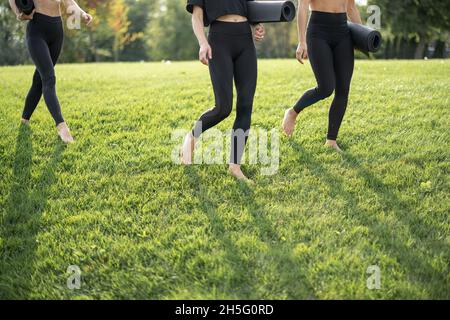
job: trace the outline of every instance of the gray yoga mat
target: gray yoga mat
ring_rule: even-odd
[[[367,54],[369,53],[373,53],[377,52],[380,48],[382,43],[382,36],[380,32],[366,26],[349,22],[348,21],[348,25],[350,29],[355,48]]]
[[[248,1],[248,20],[252,23],[284,22],[289,22],[293,20],[296,16],[296,12],[295,5],[290,1]]]

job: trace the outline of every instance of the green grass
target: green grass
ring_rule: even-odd
[[[281,138],[280,170],[273,176],[260,176],[260,166],[245,166],[245,170],[257,184],[250,188],[235,181],[226,174],[226,165],[183,167],[171,163],[171,153],[176,143],[171,140],[172,130],[179,128],[189,129],[198,115],[214,103],[207,69],[195,62],[178,63],[57,65],[58,91],[64,114],[77,140],[76,144],[66,147],[57,140],[51,117],[42,101],[33,117],[31,130],[19,126],[21,110],[33,71],[31,66],[0,68],[0,298],[101,299],[117,298],[162,299],[192,298],[269,299],[450,298],[449,104],[450,61],[405,62],[357,61],[349,107],[339,139],[346,152],[340,155],[324,148],[329,100],[312,107],[300,117],[300,129],[292,140]],[[292,105],[303,91],[315,83],[309,67],[302,67],[294,61],[260,61],[259,83],[254,109],[253,126],[268,129],[279,127],[285,108]],[[70,291],[66,285],[68,265],[78,265],[82,271],[82,289]],[[368,290],[366,268],[377,264],[381,270],[381,290]],[[231,128],[234,116],[219,125],[220,130]]]

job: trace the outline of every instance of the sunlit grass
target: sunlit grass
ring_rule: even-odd
[[[170,137],[174,129],[189,129],[198,115],[214,103],[207,69],[195,62],[178,63],[57,65],[58,92],[65,116],[78,142],[66,148],[60,143],[45,104],[40,104],[29,129],[18,126],[23,100],[31,81],[33,69],[28,67],[0,67],[0,298],[138,298],[151,299],[185,298],[296,299],[347,298],[450,298],[449,147],[449,62],[357,61],[348,112],[341,131],[340,141],[346,153],[339,155],[324,148],[329,100],[311,108],[300,117],[299,130],[292,140],[281,138],[280,170],[273,176],[261,176],[259,166],[244,166],[256,184],[250,188],[236,182],[226,174],[226,165],[183,167],[172,164],[171,153],[176,144]],[[259,83],[254,109],[253,128],[279,128],[285,108],[293,104],[304,90],[315,84],[309,66],[302,67],[294,61],[260,61]],[[66,285],[68,265],[78,265],[82,271],[81,290],[69,290]],[[369,290],[366,284],[370,264],[381,268],[381,290]],[[217,128],[225,131],[230,128],[234,119],[230,117]]]

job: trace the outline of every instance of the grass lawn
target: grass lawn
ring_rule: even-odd
[[[248,165],[243,168],[257,184],[249,188],[228,176],[225,165],[200,165],[187,168],[173,164],[171,154],[177,143],[170,138],[174,129],[189,129],[199,114],[214,103],[207,69],[196,62],[171,63],[57,65],[58,92],[64,115],[77,141],[74,145],[64,146],[60,143],[45,104],[40,102],[29,129],[19,126],[22,105],[34,71],[31,66],[0,68],[0,298],[138,299],[219,298],[235,299],[422,298],[450,299],[450,236],[449,151],[450,61],[357,61],[349,106],[339,139],[346,152],[340,155],[323,147],[330,99],[308,109],[300,118],[299,129],[293,139],[281,138],[279,171],[275,176],[260,175],[260,165]],[[260,60],[259,83],[253,115],[253,128],[279,128],[285,108],[294,104],[304,90],[315,85],[310,66],[302,67],[293,60]],[[81,270],[81,289],[71,291],[67,286],[69,265],[77,265]],[[381,272],[381,289],[367,289],[367,267],[377,265]],[[224,131],[232,127],[234,114],[217,128]]]

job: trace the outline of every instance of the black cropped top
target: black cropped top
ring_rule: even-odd
[[[208,26],[218,18],[222,16],[227,15],[233,14],[242,16],[247,18],[247,1],[254,1],[252,0],[188,0],[186,9],[192,14],[194,6],[198,6],[204,9],[204,25]]]

